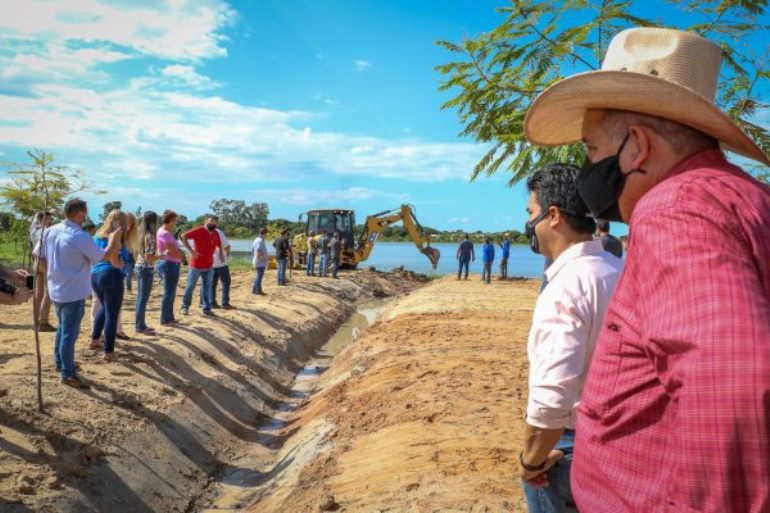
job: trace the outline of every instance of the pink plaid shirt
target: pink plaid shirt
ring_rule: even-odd
[[[578,413],[577,435],[572,472],[572,489],[580,510],[590,513],[715,512],[770,513],[770,189],[726,161],[720,150],[708,150],[685,159],[637,204],[630,223],[629,254],[597,343]]]

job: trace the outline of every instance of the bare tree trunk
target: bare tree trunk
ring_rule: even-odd
[[[47,293],[46,287],[35,287],[33,310],[33,324],[36,354],[37,372],[37,378],[36,389],[37,395],[38,411],[44,413],[44,405],[42,391],[42,363],[41,359],[39,327],[40,309],[42,301],[41,294]],[[45,155],[43,155],[41,170],[41,174],[44,190],[44,211],[38,243],[42,252],[43,238],[46,229],[45,222],[46,214],[49,208],[49,202],[46,178],[46,172]],[[34,262],[34,280],[39,279],[42,270],[41,259],[39,256]]]

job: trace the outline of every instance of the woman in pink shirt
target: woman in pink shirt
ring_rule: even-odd
[[[163,225],[157,232],[156,241],[158,261],[155,267],[163,283],[164,289],[161,304],[161,325],[167,326],[177,323],[174,317],[174,303],[180,275],[180,268],[182,260],[182,253],[173,234],[178,220],[178,215],[169,209],[163,213],[162,220]]]

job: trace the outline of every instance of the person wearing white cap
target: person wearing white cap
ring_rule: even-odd
[[[593,513],[652,512],[770,512],[770,189],[727,161],[721,147],[768,166],[767,154],[714,104],[722,51],[718,46],[693,33],[661,28],[637,28],[623,31],[610,42],[601,70],[572,76],[551,86],[537,97],[526,115],[524,131],[531,144],[558,145],[584,141],[589,157],[577,180],[580,194],[595,217],[630,224],[627,262],[603,323],[578,410],[571,488],[579,510]]]

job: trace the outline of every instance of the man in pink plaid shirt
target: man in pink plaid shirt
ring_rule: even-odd
[[[584,141],[589,159],[577,180],[580,193],[594,216],[630,224],[628,260],[606,314],[579,405],[572,473],[572,491],[580,510],[588,513],[657,512],[770,513],[770,189],[727,161],[720,146],[768,166],[768,156],[713,104],[721,57],[721,48],[694,34],[655,27],[621,31],[610,44],[601,70],[569,77],[546,90],[531,104],[524,130],[530,142],[546,146]]]

